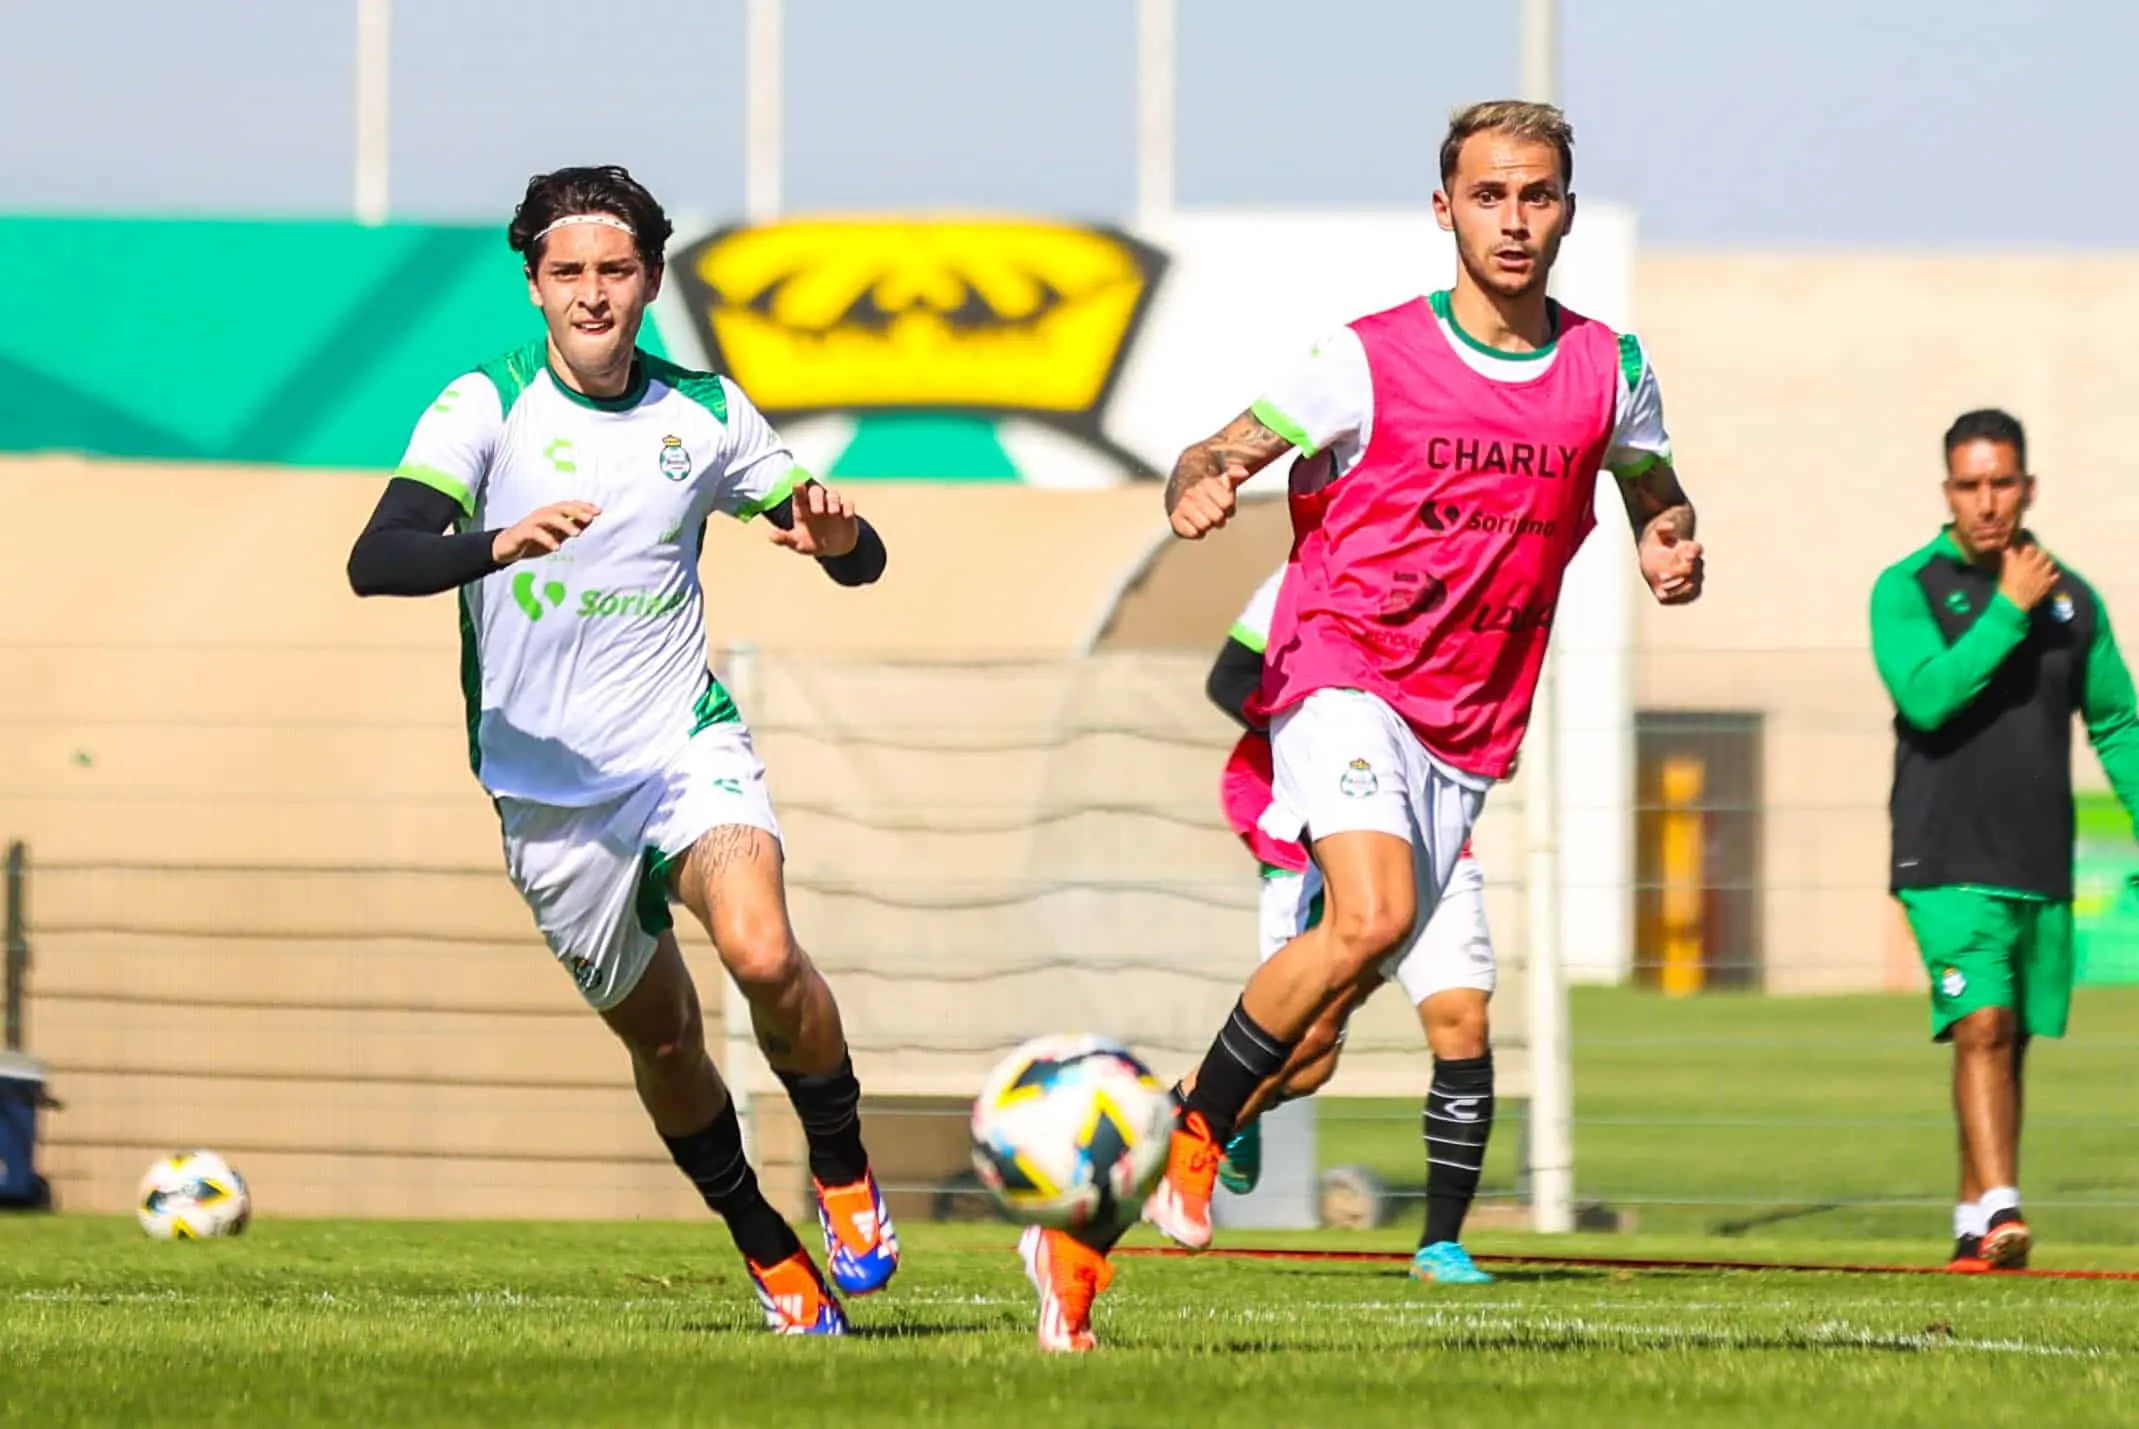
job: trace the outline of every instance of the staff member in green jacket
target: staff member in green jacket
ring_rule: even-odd
[[[1895,705],[1891,889],[1903,905],[1931,981],[1933,1037],[1954,1044],[1953,1094],[1962,1151],[1953,1271],[2024,1267],[2032,1243],[2016,1190],[2023,1058],[2032,1036],[2060,1037],[2066,1030],[2073,976],[2071,909],[2075,831],[2071,765],[2072,719],[2077,712],[2125,810],[2139,802],[2139,710],[2105,610],[2091,585],[2061,567],[2022,523],[2035,495],[2021,423],[2000,410],[1961,415],[1945,434],[1945,495],[1953,520],[1927,545],[1881,573],[1871,598],[1871,638],[1877,669]]]

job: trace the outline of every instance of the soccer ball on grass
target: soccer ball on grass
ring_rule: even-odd
[[[1074,1230],[1135,1214],[1164,1171],[1175,1113],[1173,1096],[1131,1052],[1110,1038],[1084,1035],[1043,1037],[1024,1043],[995,1066],[973,1106],[971,1130],[975,1169],[999,1206],[1015,1221]]]
[[[162,1158],[149,1168],[137,1193],[136,1212],[141,1228],[153,1238],[190,1240],[235,1235],[243,1231],[249,1220],[251,1207],[248,1187],[237,1171],[213,1152],[194,1150]]]

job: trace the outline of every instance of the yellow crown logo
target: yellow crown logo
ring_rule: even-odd
[[[1113,230],[1025,220],[807,219],[723,230],[685,249],[674,262],[711,364],[731,376],[768,412],[936,409],[1030,414],[1097,435],[1098,414],[1165,262],[1157,251]]]

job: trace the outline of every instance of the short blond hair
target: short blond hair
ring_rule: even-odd
[[[1519,100],[1492,100],[1472,104],[1454,114],[1440,150],[1440,175],[1443,188],[1452,180],[1464,142],[1478,133],[1493,132],[1551,144],[1558,153],[1563,185],[1571,186],[1573,167],[1573,129],[1562,111],[1553,105]]]

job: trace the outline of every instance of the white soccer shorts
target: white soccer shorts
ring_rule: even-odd
[[[1265,832],[1280,840],[1318,839],[1353,831],[1383,832],[1408,841],[1413,851],[1416,902],[1421,918],[1436,907],[1484,804],[1483,782],[1464,778],[1431,757],[1407,723],[1380,697],[1351,689],[1322,689],[1277,716],[1271,727],[1275,797],[1260,823]]]
[[[583,807],[559,806],[506,797],[498,798],[508,874],[530,907],[547,945],[597,1012],[613,1008],[634,990],[656,950],[658,935],[672,926],[666,883],[666,867],[715,827],[734,824],[760,828],[779,840],[780,832],[767,792],[765,774],[746,727],[738,723],[712,726],[692,737],[671,767],[620,795]]]
[[[1382,960],[1382,977],[1399,983],[1415,1007],[1437,993],[1455,989],[1474,989],[1491,995],[1497,984],[1497,961],[1486,918],[1483,869],[1476,857],[1460,857],[1440,901],[1403,947]],[[1260,959],[1266,961],[1316,920],[1322,885],[1320,870],[1311,866],[1304,872],[1273,872],[1264,876],[1259,909]]]

